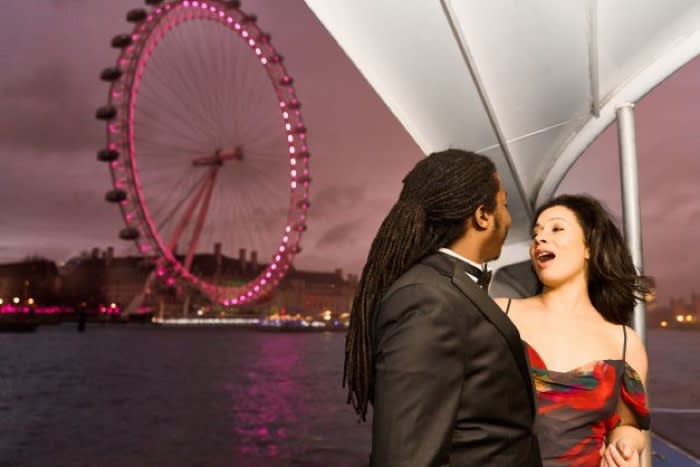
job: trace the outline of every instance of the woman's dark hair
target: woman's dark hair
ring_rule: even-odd
[[[537,209],[535,220],[545,210],[555,206],[565,207],[574,213],[584,233],[585,244],[590,254],[588,265],[588,294],[593,305],[607,321],[618,324],[630,324],[636,302],[645,300],[647,294],[651,293],[653,281],[650,277],[640,274],[635,267],[630,253],[618,228],[605,208],[599,201],[588,195],[561,195],[551,200]]]
[[[373,351],[371,337],[373,314],[379,303],[394,281],[422,258],[452,244],[466,232],[467,219],[482,205],[490,212],[494,212],[496,205],[496,195],[499,189],[494,162],[486,157],[472,152],[454,149],[449,149],[441,152],[434,153],[419,161],[403,180],[403,187],[398,200],[382,223],[372,243],[353,302],[346,342],[343,387],[348,386],[348,401],[364,421],[366,415],[368,403],[372,398],[373,376]]]

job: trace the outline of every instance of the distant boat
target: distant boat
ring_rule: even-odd
[[[0,316],[0,332],[13,332],[20,333],[35,332],[39,324],[39,320],[34,314],[14,313],[2,313]]]
[[[313,332],[336,331],[347,332],[347,327],[339,322],[309,321],[298,319],[263,319],[256,327],[257,330],[279,332]]]

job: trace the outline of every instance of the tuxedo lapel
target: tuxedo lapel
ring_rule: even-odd
[[[534,414],[535,404],[533,386],[524,346],[517,329],[506,315],[494,301],[489,297],[487,293],[471,279],[467,275],[461,261],[448,255],[440,253],[428,258],[425,262],[439,270],[444,275],[451,276],[452,282],[476,307],[482,314],[499,332],[504,338],[514,356],[519,369],[526,383],[532,408]]]

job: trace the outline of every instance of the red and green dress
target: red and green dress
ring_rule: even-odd
[[[580,367],[564,372],[549,370],[543,360],[534,348],[525,343],[529,358],[538,401],[538,411],[534,429],[539,441],[544,467],[557,466],[599,466],[601,461],[600,450],[608,433],[620,423],[616,408],[621,397],[635,417],[638,428],[649,429],[650,421],[643,385],[637,372],[625,361],[626,333],[623,328],[625,335],[622,359],[614,359],[595,361]]]

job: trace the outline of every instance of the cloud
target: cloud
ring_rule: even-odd
[[[311,197],[312,207],[310,213],[311,219],[321,219],[330,216],[343,216],[349,210],[361,207],[365,199],[366,187],[358,185],[341,185],[342,181],[338,181],[330,186],[322,187],[316,195],[312,190]]]
[[[89,2],[85,0],[51,0],[51,5],[57,8],[74,8],[79,5],[83,5]]]
[[[86,98],[85,92],[70,75],[67,68],[59,63],[51,63],[29,72],[26,76],[16,77],[0,85],[0,92],[3,96],[3,110],[0,114],[0,140],[3,146],[14,149],[31,147],[36,153],[88,149],[97,149],[99,145],[101,125],[93,117],[96,106]]]
[[[316,244],[317,248],[336,248],[341,246],[350,249],[357,243],[357,239],[354,234],[356,233],[359,220],[355,220],[349,221],[336,225],[325,231],[320,237]]]

